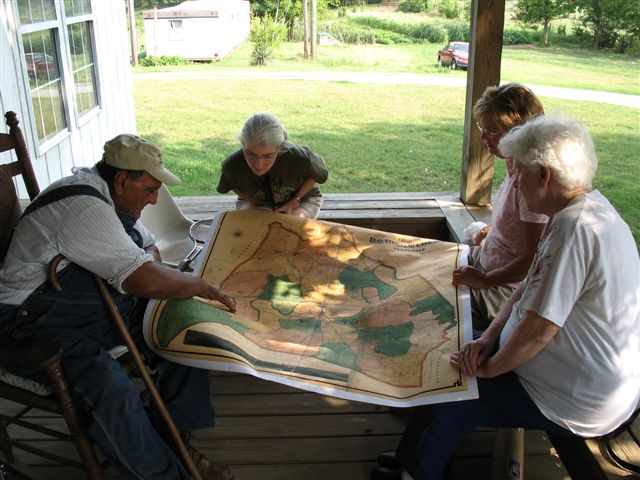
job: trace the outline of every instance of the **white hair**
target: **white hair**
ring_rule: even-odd
[[[247,119],[241,131],[237,136],[244,148],[252,142],[257,140],[261,145],[278,147],[284,144],[288,139],[287,131],[279,121],[272,113],[260,112],[253,115]]]
[[[566,117],[541,116],[532,119],[523,125],[516,127],[507,133],[499,143],[498,149],[506,158],[510,158],[532,171],[537,167],[545,167],[551,169],[558,185],[570,190],[581,188],[591,189],[591,183],[596,171],[598,162],[592,138],[584,125],[577,120]]]

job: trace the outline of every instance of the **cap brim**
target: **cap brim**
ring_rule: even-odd
[[[172,173],[167,169],[163,167],[151,170],[147,170],[147,172],[156,179],[167,185],[171,186],[178,185],[182,183],[181,179]]]

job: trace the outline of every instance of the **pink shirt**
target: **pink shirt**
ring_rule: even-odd
[[[513,175],[513,160],[506,160],[508,175],[502,183],[493,201],[493,226],[483,243],[480,255],[480,263],[485,271],[491,271],[508,263],[518,256],[525,249],[526,241],[525,232],[522,227],[522,222],[546,224],[549,220],[546,215],[531,212],[514,184],[517,176]]]

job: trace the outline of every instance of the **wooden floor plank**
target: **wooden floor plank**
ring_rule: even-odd
[[[211,459],[225,463],[249,465],[254,464],[285,464],[316,463],[320,458],[324,462],[359,462],[374,461],[379,452],[396,449],[400,436],[372,436],[359,436],[355,442],[353,437],[307,438],[281,438],[277,440],[269,439],[211,439],[201,443],[197,438],[194,444]]]
[[[213,397],[217,415],[222,416],[239,416],[290,415],[302,415],[312,412],[319,414],[344,413],[358,413],[371,412],[376,413],[388,411],[388,407],[377,405],[350,401],[337,398],[310,393],[291,393],[291,394],[239,395],[221,395]]]
[[[213,393],[218,396],[229,395],[244,395],[267,394],[300,393],[299,389],[279,383],[265,380],[250,375],[236,374],[235,375],[215,376],[211,376],[211,388]]]
[[[303,438],[307,437],[324,438],[339,436],[387,435],[392,434],[398,435],[403,432],[406,424],[406,418],[392,414],[366,414],[301,415],[291,416],[256,416],[218,417],[215,428],[201,430],[196,433],[198,439],[203,441],[217,439],[226,439],[233,438],[240,439],[281,438],[285,437],[294,438]]]
[[[238,480],[346,480],[369,480],[371,471],[375,465],[375,462],[352,463],[322,463],[291,465],[234,465],[230,468]]]

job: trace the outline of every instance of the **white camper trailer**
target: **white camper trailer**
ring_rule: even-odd
[[[143,12],[147,56],[177,56],[189,60],[220,60],[245,41],[250,31],[250,6],[248,0],[191,0],[169,8],[149,10]]]

